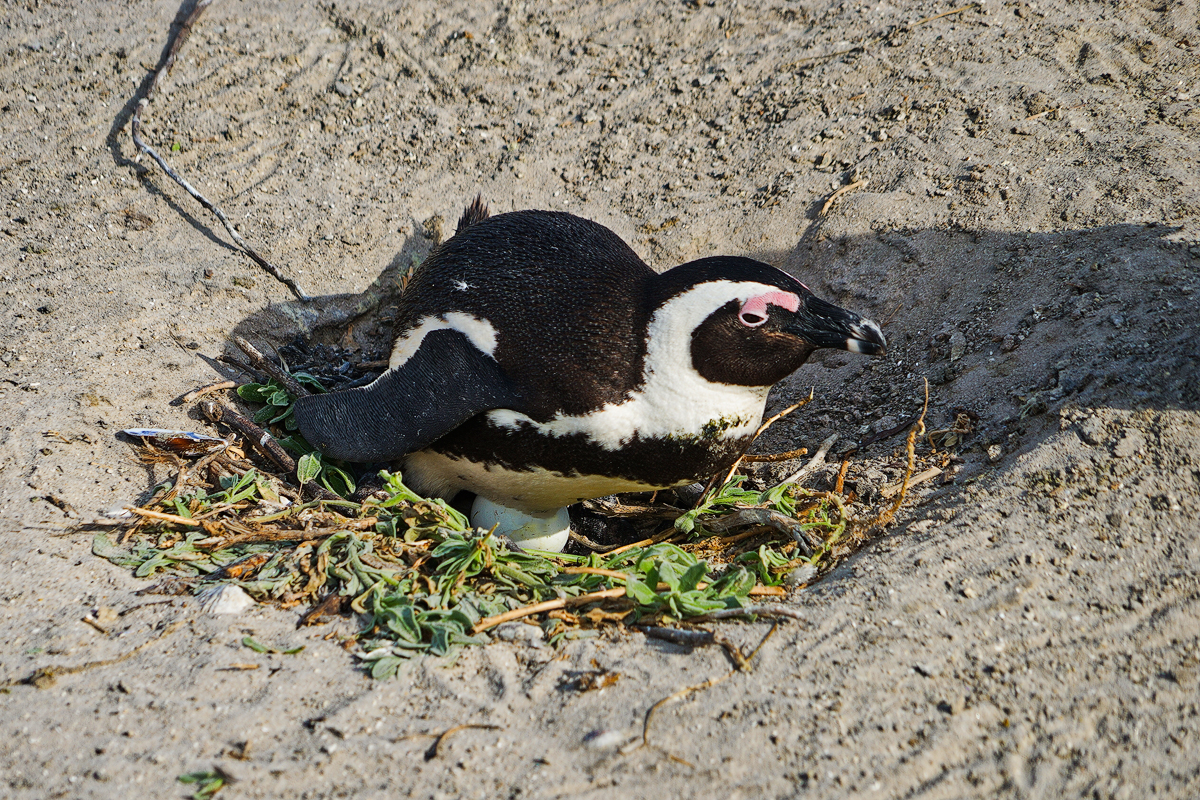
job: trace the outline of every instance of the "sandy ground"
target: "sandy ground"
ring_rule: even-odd
[[[162,54],[175,3],[25,1],[0,7],[0,304],[9,323],[0,335],[0,528],[5,536],[0,578],[0,795],[19,798],[184,796],[178,774],[221,767],[237,779],[222,797],[909,797],[1200,797],[1200,312],[1200,19],[1191,0],[1045,3],[992,1],[926,22],[955,5],[798,2],[468,3],[217,3],[203,19],[147,119],[148,137],[320,300],[305,306],[228,245],[225,231],[175,185],[136,162],[128,131],[133,98]],[[658,269],[710,253],[749,254],[786,267],[825,297],[884,321],[892,350],[885,361],[828,353],[777,388],[774,407],[817,386],[814,407],[772,430],[771,448],[886,429],[913,412],[929,377],[932,427],[947,427],[961,409],[978,417],[949,474],[917,491],[895,526],[819,584],[790,598],[806,619],[780,626],[754,669],[657,714],[649,748],[624,752],[654,701],[730,669],[719,649],[688,650],[632,635],[572,642],[556,653],[518,628],[450,665],[426,660],[391,682],[371,682],[332,638],[339,624],[296,630],[297,611],[262,609],[233,619],[200,614],[193,600],[134,595],[146,584],[95,556],[75,525],[143,495],[155,480],[114,433],[129,426],[201,427],[175,397],[221,376],[213,361],[234,329],[277,344],[303,331],[361,346],[396,278],[480,191],[494,208],[565,208],[610,226]],[[870,447],[854,466],[863,492],[899,473],[898,439]],[[130,655],[35,686],[19,683],[40,667],[74,667]],[[298,656],[258,655],[239,645],[246,633],[280,647],[307,645]],[[622,676],[605,691],[579,691],[578,677],[599,668]],[[428,734],[466,723],[497,726],[460,730],[427,760]],[[749,648],[768,630],[761,622],[723,629]],[[80,620],[99,607],[117,612],[104,634]],[[866,180],[818,216],[832,191]]]

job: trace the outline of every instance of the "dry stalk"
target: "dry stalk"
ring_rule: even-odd
[[[842,187],[833,192],[823,205],[818,214],[821,217],[825,217],[832,206],[840,197],[852,191],[866,186],[868,182],[867,179],[861,179],[848,185]]]
[[[169,46],[167,56],[153,74],[149,85],[143,97],[139,99],[132,114],[131,131],[133,141],[138,150],[152,159],[164,173],[190,194],[199,203],[216,216],[238,247],[256,263],[276,279],[287,286],[300,301],[309,302],[312,298],[303,291],[294,280],[284,274],[281,269],[250,247],[238,233],[224,212],[171,167],[161,155],[141,138],[142,116],[157,93],[161,82],[173,67],[180,51],[190,35],[194,25],[213,0],[199,0],[179,27]]]

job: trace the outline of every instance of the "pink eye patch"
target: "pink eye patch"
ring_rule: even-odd
[[[782,291],[774,291],[748,298],[742,305],[739,314],[739,319],[745,326],[756,327],[765,323],[768,317],[767,305],[774,305],[793,312],[797,311],[799,306],[799,299],[796,294]]]

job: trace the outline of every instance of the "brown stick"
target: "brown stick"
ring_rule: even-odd
[[[772,463],[790,460],[807,455],[808,451],[807,447],[802,447],[796,449],[784,452],[772,454],[749,454],[742,456],[742,461],[750,463]]]
[[[560,598],[511,610],[507,612],[480,620],[472,629],[472,633],[478,633],[503,623],[540,613],[570,606],[586,604],[594,601],[625,596],[627,592],[624,586],[573,597]]]
[[[714,621],[742,616],[785,617],[804,621],[804,616],[800,610],[779,606],[758,605],[741,608],[720,610],[689,618],[688,622],[697,622]]]
[[[976,7],[978,3],[974,3],[924,18],[914,23],[910,26],[914,28],[932,21],[949,16],[958,14]]]
[[[228,380],[211,384],[194,390],[186,394],[181,398],[181,402],[188,403],[193,401],[205,395],[220,391],[227,389],[236,388],[237,384],[235,381]]]
[[[157,520],[167,522],[193,527],[201,527],[202,523],[197,520],[191,519],[177,515],[130,506],[125,509],[139,516]]]
[[[943,473],[942,470],[936,467],[932,467],[912,476],[908,483],[908,489],[932,479]],[[900,492],[903,487],[902,483],[884,486],[880,491],[881,496],[888,500]]]
[[[224,423],[236,429],[243,434],[254,448],[286,474],[295,476],[297,464],[272,435],[224,403],[206,399],[199,404],[200,411],[211,421]],[[302,488],[309,496],[317,499],[342,501],[342,498],[313,481],[307,481]]]
[[[58,676],[63,675],[75,674],[96,668],[114,665],[130,659],[148,647],[170,635],[184,624],[184,620],[178,620],[168,625],[159,635],[141,644],[120,656],[108,659],[92,661],[72,666],[60,667],[54,666],[36,669],[29,677],[19,682],[41,688],[47,688],[55,683]]]
[[[231,337],[234,342],[250,360],[252,366],[266,374],[282,386],[296,399],[308,396],[312,393],[283,369],[266,359],[261,352],[241,336],[235,335]]]
[[[763,508],[747,508],[703,522],[704,527],[714,532],[723,532],[742,525],[764,525],[791,537],[804,555],[810,557],[813,553],[811,543],[805,530],[799,521],[779,512]]]
[[[848,192],[861,188],[867,185],[868,182],[865,178],[840,188],[831,194],[824,204],[819,212],[819,217],[825,217],[835,201]]]
[[[133,141],[138,150],[151,158],[165,173],[219,220],[240,249],[261,267],[279,281],[289,287],[298,300],[309,302],[312,298],[303,291],[294,280],[286,276],[280,268],[262,256],[243,240],[222,210],[209,200],[171,167],[161,155],[141,138],[142,116],[156,94],[163,79],[172,69],[180,51],[190,35],[194,25],[213,0],[199,0],[181,24],[169,47],[167,57],[159,68],[155,70],[145,94],[136,104],[131,121],[131,132]]]
[[[459,731],[469,729],[499,730],[500,726],[489,724],[461,724],[450,728],[440,734],[436,735],[436,739],[425,755],[425,761],[431,760],[439,755],[442,743],[453,734]]]

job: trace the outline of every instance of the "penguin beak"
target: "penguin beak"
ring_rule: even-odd
[[[867,355],[880,355],[886,353],[886,340],[877,324],[854,313],[808,294],[802,308],[796,313],[792,324],[787,326],[788,332],[820,348],[834,348]]]

